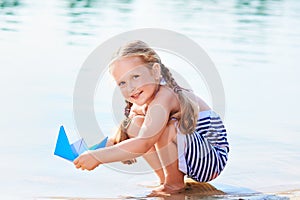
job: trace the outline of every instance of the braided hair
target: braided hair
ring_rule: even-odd
[[[185,94],[185,91],[189,91],[179,86],[173,77],[169,69],[162,63],[160,58],[156,52],[145,43],[139,40],[135,40],[128,43],[121,47],[116,53],[113,58],[113,62],[114,61],[120,58],[129,57],[134,57],[138,56],[147,64],[151,66],[155,63],[160,64],[162,78],[166,81],[166,86],[170,88],[177,94],[179,101],[180,105],[180,109],[179,130],[184,134],[192,133],[196,126],[198,114],[198,107],[196,103]],[[118,131],[116,143],[120,142],[129,138],[126,132],[127,128],[129,125],[131,120],[129,114],[132,105],[130,102],[126,102],[125,113],[125,118],[122,122],[120,126]]]
[[[188,91],[190,91],[186,89],[179,86],[173,77],[170,71],[164,64],[160,63],[161,69],[161,73],[166,82],[168,87],[172,88],[173,90],[178,96],[179,101],[180,105],[180,111],[179,128],[181,132],[185,134],[193,132],[196,126],[198,115],[198,105],[183,92]]]
[[[125,99],[126,106],[124,110],[125,119],[122,121],[118,129],[117,135],[114,143],[116,144],[119,143],[124,140],[128,139],[129,137],[127,133],[127,129],[130,124],[131,120],[131,118],[129,116],[131,108],[133,104],[130,102],[126,100]]]

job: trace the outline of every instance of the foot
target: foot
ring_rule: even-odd
[[[153,185],[155,184],[150,185],[146,184],[139,184],[139,186],[146,187],[146,188],[150,188],[154,189],[154,190],[158,188],[162,185],[164,184],[162,183],[156,183],[158,184]]]
[[[176,194],[184,191],[185,190],[185,186],[184,184],[182,185],[172,185],[165,184],[161,185],[152,191],[152,193],[148,195],[149,197],[162,196],[168,196],[172,194]]]

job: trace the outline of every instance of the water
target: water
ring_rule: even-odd
[[[129,195],[138,196],[143,195],[150,189],[140,185],[154,185],[156,180],[153,174],[136,175],[117,172],[104,166],[91,172],[82,172],[74,169],[72,164],[53,156],[53,150],[59,127],[63,123],[69,132],[76,132],[73,116],[72,100],[75,81],[82,63],[94,49],[108,38],[128,30],[149,27],[170,29],[186,35],[203,47],[214,62],[222,78],[226,96],[226,115],[224,120],[228,130],[231,149],[229,162],[223,174],[211,183],[218,189],[229,194],[228,198],[246,197],[250,192],[274,193],[268,199],[278,199],[284,191],[300,190],[300,185],[299,116],[300,108],[298,104],[300,97],[297,58],[300,51],[300,4],[298,0],[249,1],[245,0],[225,1],[133,1],[54,0],[50,1],[27,0],[13,1],[1,0],[0,5],[0,56],[1,126],[0,154],[1,158],[0,173],[1,177],[0,190],[3,198],[19,198],[77,197],[114,198]],[[105,107],[97,104],[97,116],[99,120],[107,120],[104,126],[108,133],[112,130]]]

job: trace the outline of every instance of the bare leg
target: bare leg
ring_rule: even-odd
[[[178,156],[176,140],[176,135],[177,133],[176,128],[174,124],[174,121],[170,121],[169,123],[156,144],[157,151],[164,169],[165,175],[165,181],[163,185],[154,190],[152,194],[155,196],[157,194],[170,194],[177,193],[184,189],[185,186],[184,181],[184,175],[178,168]]]
[[[163,184],[165,181],[165,177],[163,169],[158,155],[156,151],[156,148],[153,146],[147,153],[143,155],[143,157],[154,171],[159,178],[160,180],[160,184]],[[142,116],[137,116],[133,118],[127,130],[128,133],[130,138],[132,137],[136,137],[137,136],[141,126],[142,126],[144,119],[144,117]]]
[[[160,161],[159,157],[156,151],[155,147],[152,147],[147,153],[143,155],[143,157],[148,163],[155,172],[157,176],[158,176],[160,181],[160,185],[164,184],[165,180],[165,177],[163,169],[161,164]]]

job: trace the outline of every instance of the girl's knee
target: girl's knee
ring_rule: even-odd
[[[164,143],[167,142],[176,142],[177,130],[176,126],[176,122],[173,120],[171,120],[167,125],[159,140],[162,140],[160,141]]]

